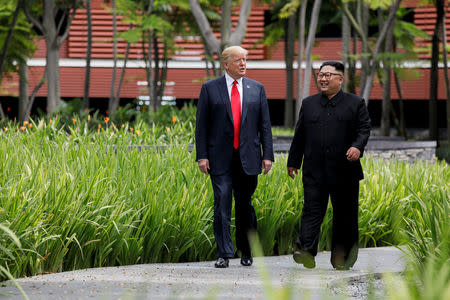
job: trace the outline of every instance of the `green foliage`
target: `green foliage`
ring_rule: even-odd
[[[294,129],[290,128],[278,127],[272,127],[272,133],[273,135],[286,136],[293,136],[294,134]]]
[[[409,261],[403,279],[396,276],[387,278],[388,288],[388,295],[390,299],[411,299],[415,300],[424,299],[438,300],[450,298],[450,214],[448,176],[446,176],[447,184],[441,187],[440,183],[427,185],[425,190],[416,192],[411,190],[412,194],[407,201],[410,208],[407,213],[403,213],[403,221],[405,225],[400,228],[403,235],[409,257]]]
[[[35,34],[22,11],[20,13],[17,22],[14,28],[13,34],[9,45],[3,73],[10,73],[17,72],[17,65],[26,63],[26,59],[32,55],[36,49],[36,45],[33,41]],[[5,40],[11,24],[13,15],[18,1],[10,1],[0,0],[0,49],[3,51]]]
[[[365,2],[369,4],[371,9],[377,9],[381,8],[382,9],[387,9],[394,4],[394,1],[392,0],[365,0]]]
[[[284,35],[284,28],[280,26],[277,24],[269,24],[265,29],[265,34],[264,45],[269,46],[273,45],[281,39]]]
[[[114,140],[116,133],[123,134],[124,129],[132,131],[135,129],[147,131],[150,128],[157,135],[143,142],[150,144],[154,143],[159,139],[167,136],[174,137],[178,133],[178,138],[193,142],[193,131],[192,127],[195,122],[196,108],[193,104],[188,104],[179,109],[175,106],[166,105],[161,107],[157,112],[148,112],[148,106],[139,107],[133,102],[120,107],[113,114],[106,116],[102,115],[97,111],[89,111],[83,109],[83,104],[81,98],[66,102],[61,100],[61,105],[56,109],[54,113],[47,115],[43,113],[40,119],[28,122],[24,125],[6,120],[0,121],[0,128],[3,128],[19,130],[23,129],[29,131],[29,126],[36,127],[42,129],[47,128],[44,133],[50,126],[54,132],[63,132],[72,133],[76,136],[82,134],[86,136],[93,133],[98,133],[106,128],[113,129],[109,133]],[[170,131],[175,130],[176,134]]]
[[[187,1],[155,1],[151,14],[149,16],[147,9],[148,1],[117,0],[117,13],[124,17],[123,22],[133,24],[133,29],[119,33],[119,37],[130,43],[136,43],[146,36],[144,33],[149,30],[153,30],[157,32],[159,38],[163,41],[169,52],[173,52],[175,47],[174,39],[174,35],[182,33],[186,30],[185,22],[188,17],[189,6]]]
[[[429,39],[431,38],[429,34],[420,29],[413,23],[407,22],[401,20],[397,20],[398,25],[394,27],[394,33],[397,41],[400,47],[406,49],[410,49],[414,48],[414,38]]]
[[[391,0],[364,0],[364,2],[368,4],[371,9],[375,10],[380,8],[382,9],[386,9],[393,5],[395,1]],[[343,0],[343,2],[349,3],[354,2],[356,1],[354,0]]]
[[[170,105],[162,106],[159,111],[150,115],[152,122],[161,126],[168,126],[176,122],[185,123],[195,123],[196,109],[195,105],[189,104],[180,109]]]
[[[406,68],[397,68],[396,71],[397,75],[403,80],[409,80],[414,81],[412,80],[417,80],[423,76],[423,73],[416,69]]]
[[[142,33],[151,29],[157,31],[170,31],[173,27],[164,17],[165,14],[152,13],[151,15],[147,15],[145,7],[148,3],[140,1],[121,0],[117,2],[117,12],[124,17],[123,22],[130,23],[134,25],[133,29],[124,32],[119,35],[119,37],[124,39],[130,43],[137,43],[142,36]],[[164,8],[157,4],[160,2],[155,2],[154,12],[161,12]]]
[[[81,103],[73,102],[53,116],[21,124],[11,122],[2,124],[0,135],[0,231],[0,278],[4,279],[47,272],[53,272],[99,266],[109,266],[142,263],[211,260],[216,255],[212,228],[213,196],[209,178],[200,173],[194,160],[195,152],[190,153],[187,146],[194,143],[195,106],[186,106],[182,111],[170,106],[163,106],[157,113],[139,112],[131,105],[118,110],[117,114],[106,117],[81,111]],[[444,161],[431,164],[424,162],[408,163],[375,161],[367,157],[362,160],[366,178],[361,182],[359,223],[360,247],[392,245],[404,245],[412,258],[404,278],[394,278],[399,284],[387,294],[392,299],[423,299],[424,295],[433,299],[447,299],[449,282],[450,208],[450,169]],[[301,175],[292,180],[286,176],[286,155],[278,155],[270,173],[265,176],[261,175],[253,200],[257,216],[261,250],[266,255],[292,253],[294,240],[298,232],[303,202]],[[325,217],[319,242],[319,250],[329,250],[333,212],[330,206]],[[289,288],[278,291],[268,291],[269,295],[289,292]],[[122,121],[131,117],[136,119],[132,123]],[[284,132],[274,127],[274,132]]]
[[[280,18],[288,18],[293,14],[295,14],[300,4],[300,1],[289,1],[291,2],[287,2],[282,8],[279,14]]]
[[[141,38],[142,30],[138,28],[134,28],[124,32],[121,32],[118,36],[118,37],[123,39],[129,43],[132,44],[139,42],[139,41]]]
[[[107,266],[154,262],[195,261],[213,259],[216,254],[212,228],[213,196],[209,178],[200,172],[194,160],[196,154],[188,152],[187,145],[194,143],[194,108],[189,106],[181,111],[168,107],[151,116],[156,123],[147,123],[138,117],[134,123],[116,124],[110,119],[98,117],[97,127],[90,125],[94,117],[78,116],[64,125],[58,117],[48,120],[39,120],[19,125],[11,122],[8,127],[4,126],[0,134],[0,224],[7,224],[9,235],[3,230],[0,236],[1,245],[7,251],[0,251],[0,260],[14,277],[97,266]],[[450,179],[448,165],[419,163],[412,165],[404,163],[385,163],[365,158],[363,162],[367,178],[361,183],[360,206],[360,247],[396,245],[404,242],[404,237],[396,234],[394,228],[409,230],[413,227],[410,222],[419,222],[417,230],[429,230],[428,223],[420,224],[426,217],[414,218],[420,208],[415,195],[428,195],[422,201],[432,208],[436,202],[448,206],[449,191],[446,185]],[[286,176],[286,155],[279,155],[269,175],[259,177],[259,183],[254,197],[262,248],[265,255],[290,253],[298,230],[303,200],[303,193],[300,175],[294,181]],[[326,215],[320,242],[321,249],[328,249],[327,238],[331,231],[331,210]],[[437,223],[443,221],[444,214],[435,214]],[[11,236],[16,236],[19,243],[12,241]]]

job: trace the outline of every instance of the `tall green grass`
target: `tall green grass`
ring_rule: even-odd
[[[88,124],[89,120],[74,118],[71,125],[60,126],[58,118],[51,121],[38,121],[25,126],[11,125],[0,132],[0,223],[5,230],[0,230],[0,266],[16,277],[81,268],[155,262],[199,261],[213,259],[216,254],[212,228],[213,194],[209,178],[199,171],[195,162],[195,154],[188,151],[187,145],[193,143],[194,123],[170,119],[162,126],[150,125],[140,120],[133,124],[115,125],[106,119],[93,126]],[[360,183],[360,247],[407,244],[417,253],[418,266],[433,252],[448,252],[449,189],[450,169],[445,162],[430,164],[426,162],[411,164],[396,162],[387,163],[364,158],[365,179]],[[269,175],[260,176],[253,202],[257,213],[259,238],[265,255],[290,253],[299,228],[303,199],[301,176],[292,181],[286,174],[286,155],[279,155]],[[319,244],[321,249],[329,249],[332,215],[330,210],[325,217]],[[166,146],[165,151],[153,146]],[[5,273],[0,273],[1,279],[6,279]],[[136,146],[151,145],[147,149]],[[440,261],[445,263],[445,254]]]
[[[423,190],[418,192],[412,190],[408,203],[411,208],[403,217],[404,226],[400,228],[406,246],[409,259],[405,273],[403,277],[396,276],[386,279],[389,283],[388,296],[392,299],[407,299],[418,300],[423,299],[438,300],[450,298],[450,214],[449,183],[448,176],[443,186],[438,182],[429,185]]]

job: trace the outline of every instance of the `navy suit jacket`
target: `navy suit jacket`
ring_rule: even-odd
[[[210,174],[219,175],[230,171],[233,151],[234,129],[230,98],[226,84],[225,75],[204,83],[202,87],[198,102],[196,121],[196,160],[208,159],[210,166]],[[244,77],[242,81],[242,106],[239,144],[240,156],[244,172],[249,175],[258,175],[262,169],[261,165],[262,159],[274,160],[272,137],[268,105],[264,87],[261,83]]]

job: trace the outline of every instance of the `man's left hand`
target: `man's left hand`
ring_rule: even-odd
[[[346,152],[347,160],[351,161],[355,161],[359,159],[361,154],[360,150],[355,147],[350,147],[347,152],[347,154]]]
[[[266,175],[270,170],[272,166],[272,161],[270,160],[264,159],[262,162],[262,169],[264,169],[264,175]]]

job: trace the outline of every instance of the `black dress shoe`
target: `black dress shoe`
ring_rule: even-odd
[[[298,250],[294,252],[293,257],[294,261],[299,264],[303,264],[303,266],[310,269],[315,268],[315,264],[316,265],[314,256],[312,256],[312,254],[305,250]]]
[[[229,259],[227,258],[218,258],[216,262],[215,263],[215,268],[227,268],[229,265]]]
[[[246,266],[251,266],[253,262],[253,260],[252,256],[248,255],[243,255],[240,261],[241,265]]]

